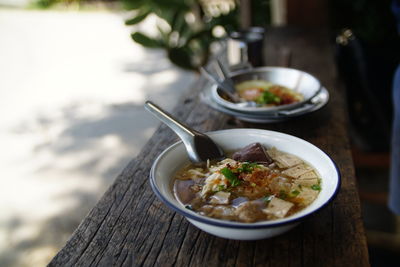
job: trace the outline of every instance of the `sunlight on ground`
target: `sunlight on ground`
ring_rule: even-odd
[[[123,24],[123,17],[119,14],[97,12],[89,13],[0,10],[0,59],[1,96],[0,101],[0,158],[1,164],[0,196],[0,266],[44,266],[65,243],[73,231],[124,167],[139,151],[159,123],[141,108],[146,99],[152,99],[169,110],[176,104],[178,98],[194,80],[194,75],[172,67],[162,51],[144,49],[130,41],[130,29]]]

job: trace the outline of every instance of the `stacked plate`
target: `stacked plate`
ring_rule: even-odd
[[[257,123],[266,123],[277,122],[304,115],[318,110],[328,103],[329,98],[329,94],[326,88],[321,85],[318,79],[307,73],[296,69],[277,67],[263,67],[237,71],[231,74],[231,78],[235,84],[245,81],[262,80],[286,87],[298,92],[303,96],[303,100],[292,104],[266,107],[261,107],[249,105],[245,103],[234,103],[223,98],[218,86],[210,83],[201,93],[201,99],[211,107],[219,111],[236,117],[240,120]]]

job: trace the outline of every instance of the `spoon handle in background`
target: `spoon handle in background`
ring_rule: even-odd
[[[231,98],[234,102],[240,102],[240,101],[239,97],[235,94],[235,88],[231,86],[230,85],[230,84],[225,81],[221,81],[213,74],[206,69],[202,67],[200,69],[201,74],[205,76],[207,79],[213,83],[217,84],[220,89]]]
[[[176,120],[172,115],[165,111],[155,104],[150,101],[146,101],[144,107],[145,105],[145,108],[174,131],[183,141],[185,141],[189,138],[192,138],[198,133],[191,129],[190,129],[185,125]]]
[[[221,61],[217,59],[216,62],[217,65],[219,69],[222,73],[223,76],[225,80],[229,85],[231,88],[235,88],[235,86],[233,80],[230,78],[228,69],[223,65]],[[236,92],[236,91],[237,90],[233,91]]]

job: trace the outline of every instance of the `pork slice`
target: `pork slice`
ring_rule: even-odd
[[[265,219],[266,217],[264,213],[262,211],[262,206],[257,202],[253,201],[249,201],[242,204],[237,208],[235,213],[236,213],[238,220],[242,222],[248,222],[246,223],[254,222],[258,220]]]
[[[290,179],[284,177],[278,176],[270,180],[269,186],[270,190],[274,193],[277,194],[282,191],[287,192],[289,192],[292,186]]]
[[[305,174],[313,170],[313,168],[305,164],[302,164],[295,166],[283,171],[282,173],[289,176],[296,178],[300,177],[300,176]]]
[[[268,165],[273,162],[271,158],[269,156],[265,151],[264,147],[259,143],[253,143],[236,152],[232,156],[234,160],[242,162],[254,162],[263,164]]]
[[[262,210],[265,214],[270,215],[277,218],[281,218],[285,217],[288,212],[292,207],[294,204],[290,202],[274,197],[275,198],[272,198],[268,205],[268,207]]]
[[[304,204],[306,206],[313,202],[315,200],[319,193],[319,191],[311,189],[311,188],[304,187],[300,190],[300,194],[296,197],[302,199],[302,204]]]
[[[299,176],[298,179],[311,179],[318,178],[318,176],[315,171],[312,171],[308,172]]]
[[[294,179],[294,183],[299,185],[306,186],[311,186],[319,183],[319,178],[315,172],[313,171],[309,171],[311,172],[308,172],[299,176],[297,179]]]
[[[226,192],[220,191],[211,196],[210,204],[229,204],[229,199],[231,194],[230,192]]]
[[[228,220],[231,220],[235,218],[235,209],[231,207],[223,205],[217,205],[219,206],[215,206],[209,216],[216,218]]]
[[[289,168],[293,166],[297,165],[303,162],[301,159],[293,155],[285,153],[279,151],[275,148],[273,147],[267,151],[267,153],[276,163],[280,168]]]

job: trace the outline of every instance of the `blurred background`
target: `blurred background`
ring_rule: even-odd
[[[400,220],[387,209],[387,201],[392,113],[391,85],[395,68],[400,61],[400,43],[395,20],[390,9],[391,1],[357,0],[309,0],[303,1],[285,0],[21,0],[0,0],[0,145],[0,174],[0,266],[44,266],[61,249],[75,229],[124,167],[140,151],[159,123],[142,109],[145,100],[150,99],[169,110],[179,103],[179,97],[186,92],[199,76],[198,68],[208,62],[214,50],[214,44],[233,31],[251,26],[270,27],[319,27],[329,31],[337,65],[337,72],[344,85],[348,102],[351,140],[372,266],[396,266],[396,255],[400,250]]]

